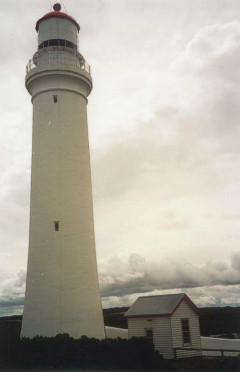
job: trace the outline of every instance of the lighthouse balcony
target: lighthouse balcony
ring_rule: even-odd
[[[70,49],[63,47],[60,51],[58,46],[58,48],[51,47],[53,48],[48,48],[48,51],[46,51],[46,47],[44,53],[39,51],[34,55],[33,59],[29,60],[29,61],[26,67],[26,72],[27,74],[35,68],[45,65],[49,65],[56,64],[64,66],[71,65],[69,66],[74,66],[90,74],[90,66],[79,52],[71,50],[71,52],[65,49]]]

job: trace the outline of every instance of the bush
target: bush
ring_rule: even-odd
[[[89,369],[108,369],[112,370],[116,369],[145,370],[162,370],[166,371],[166,367],[160,355],[155,351],[151,342],[145,338],[119,339],[108,339],[100,340],[83,336],[79,339],[74,339],[65,334],[60,334],[55,337],[36,337],[32,339],[24,338],[12,341],[2,349],[4,354],[2,360],[1,366],[3,369],[10,368],[24,368],[28,369],[43,368],[61,368],[70,369],[74,368]]]

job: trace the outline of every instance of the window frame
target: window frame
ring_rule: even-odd
[[[190,324],[190,322],[189,318],[181,318],[181,328],[182,338],[182,342],[183,346],[188,346],[192,344],[191,337]],[[188,322],[184,324],[186,325],[187,323],[187,329],[184,330],[184,327],[183,322]],[[190,342],[185,342],[184,339],[186,336],[187,334],[187,337],[189,341]]]
[[[154,340],[154,328],[152,327],[146,327],[148,328],[144,328],[145,336],[145,337],[153,342]],[[147,333],[149,331],[153,332],[152,333],[152,336],[148,336]]]
[[[76,50],[77,50],[77,45],[71,41],[63,39],[59,39],[59,38],[57,39],[51,39],[45,40],[41,43],[38,46],[38,50],[42,50],[41,49],[50,47],[55,46],[62,46]]]

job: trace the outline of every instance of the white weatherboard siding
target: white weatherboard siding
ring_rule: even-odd
[[[128,318],[128,332],[129,338],[134,337],[145,337],[145,328],[153,328],[154,336],[154,340],[153,340],[155,348],[165,359],[170,359],[174,357],[173,353],[171,333],[171,329],[170,318],[166,316],[161,317],[150,317]]]
[[[53,62],[54,58],[49,64],[41,63],[27,74],[26,86],[33,99],[32,177],[31,184],[30,232],[27,281],[22,330],[21,335],[32,338],[37,335],[54,336],[59,333],[67,333],[73,337],[78,338],[82,335],[99,338],[105,338],[105,333],[98,280],[94,235],[91,177],[88,136],[86,98],[91,90],[91,77],[87,72],[64,61]],[[59,221],[59,231],[55,231],[54,221]],[[66,50],[67,55],[72,51],[62,48],[62,54]],[[42,48],[41,53],[49,53]],[[57,95],[57,102],[52,98]]]
[[[194,311],[188,304],[184,299],[180,304],[177,309],[171,317],[171,325],[172,333],[173,347],[184,347],[201,348],[200,326],[199,325],[199,317]],[[181,319],[186,319],[189,318],[190,334],[191,340],[191,344],[187,345],[184,345],[183,342],[182,330]],[[198,351],[177,351],[177,357],[180,358],[192,356],[197,356],[202,354]]]
[[[155,347],[163,357],[167,359],[171,359],[173,357],[172,342],[170,327],[170,319],[171,318],[163,316],[165,317],[158,317],[154,319],[154,343]]]

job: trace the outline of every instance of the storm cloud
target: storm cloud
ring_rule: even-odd
[[[104,306],[118,306],[128,305],[140,295],[147,294],[159,294],[181,292],[183,291],[194,297],[195,302],[200,306],[240,304],[239,290],[240,286],[240,256],[239,252],[233,252],[228,262],[214,261],[216,262],[207,262],[204,266],[194,265],[186,260],[180,259],[163,260],[159,262],[148,260],[138,254],[132,254],[126,262],[116,257],[99,264],[99,277],[102,300]],[[0,311],[2,315],[8,313],[16,313],[16,307],[21,308],[24,303],[25,277],[25,273],[22,269],[15,277],[6,279],[0,286]]]
[[[203,266],[194,265],[183,259],[176,259],[157,261],[148,260],[139,255],[135,254],[130,256],[128,261],[126,262],[116,258],[110,260],[106,263],[99,266],[101,293],[103,297],[114,296],[120,296],[128,294],[150,292],[156,290],[211,286],[216,285],[229,285],[240,284],[240,269],[239,265],[240,255],[233,252],[230,263],[218,261],[212,262],[208,262]]]

